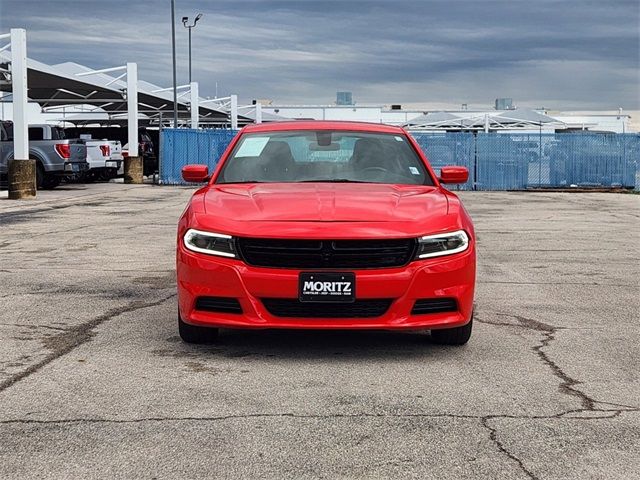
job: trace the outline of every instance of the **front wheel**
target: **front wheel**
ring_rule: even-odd
[[[442,345],[463,345],[467,343],[470,338],[472,331],[473,315],[469,322],[464,326],[446,329],[431,330],[431,337],[433,342]]]
[[[180,336],[184,342],[195,344],[210,344],[215,342],[218,336],[218,328],[201,327],[188,324],[184,322],[178,313],[178,324]]]

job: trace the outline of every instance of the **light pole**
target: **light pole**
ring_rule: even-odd
[[[194,20],[193,24],[191,25],[188,24],[189,18],[187,17],[182,17],[182,22],[184,27],[188,29],[188,35],[189,41],[188,39],[189,55],[189,83],[193,82],[192,81],[192,60],[191,50],[192,52],[191,45],[191,29],[195,27],[198,21],[202,17],[202,13],[198,13]]]
[[[178,116],[177,111],[177,91],[176,68],[176,54],[175,31],[175,0],[171,0],[171,22],[172,44],[172,57],[173,79],[173,102],[174,106],[173,110],[173,115],[174,123],[173,128],[178,128],[177,119]]]

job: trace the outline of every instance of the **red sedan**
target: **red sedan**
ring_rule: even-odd
[[[399,127],[351,122],[300,121],[246,126],[227,148],[211,177],[205,165],[186,165],[182,171],[185,181],[208,183],[195,192],[179,222],[177,242],[177,276],[179,307],[179,331],[184,342],[209,343],[216,339],[219,328],[378,329],[429,329],[434,342],[452,345],[464,345],[471,336],[476,265],[475,236],[472,222],[458,197],[441,185],[466,182],[469,174],[465,167],[443,167],[439,179],[414,139]]]

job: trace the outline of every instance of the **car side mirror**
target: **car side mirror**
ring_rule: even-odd
[[[209,179],[208,167],[205,165],[191,164],[183,167],[181,171],[182,177],[186,182],[197,183],[202,183],[208,181]]]
[[[460,184],[468,182],[469,173],[467,167],[457,166],[447,166],[441,168],[440,178],[439,179],[441,183],[448,184]]]

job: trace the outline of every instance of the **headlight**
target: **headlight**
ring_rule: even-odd
[[[235,258],[236,256],[234,241],[233,237],[223,234],[201,231],[193,229],[189,229],[184,236],[184,244],[187,249],[197,252],[213,255]]]
[[[465,231],[460,230],[458,231],[445,233],[434,235],[424,236],[418,239],[418,251],[415,258],[421,259],[440,256],[449,255],[461,252],[467,249],[469,244],[469,238]]]

